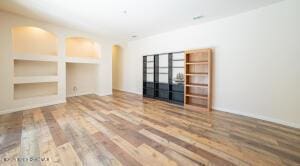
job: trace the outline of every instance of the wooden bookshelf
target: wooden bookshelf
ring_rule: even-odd
[[[202,49],[187,51],[185,53],[185,58],[184,67],[185,75],[184,98],[184,106],[189,109],[194,110],[204,110],[211,111],[211,62],[212,50],[208,48],[209,49]]]

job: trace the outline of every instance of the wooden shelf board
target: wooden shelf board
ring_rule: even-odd
[[[54,55],[38,55],[22,54],[15,54],[14,56],[14,60],[21,60],[36,61],[47,61],[54,62],[58,61],[58,56]]]
[[[187,76],[208,76],[208,73],[186,73],[188,74],[184,74]]]
[[[207,108],[207,106],[205,105],[197,104],[191,103],[193,104],[189,103],[186,105],[189,105],[203,108]]]
[[[207,95],[192,94],[190,94],[186,93],[186,96],[191,97],[203,99],[206,99],[207,101],[208,97]]]
[[[195,87],[208,88],[208,85],[206,84],[187,84],[184,86],[191,87]]]
[[[211,52],[211,48],[201,48],[203,49],[199,49],[189,50],[185,51],[185,54],[190,54],[203,52],[208,53],[206,52]]]
[[[204,65],[208,64],[208,61],[201,61],[197,62],[186,62],[186,65]]]
[[[51,82],[58,82],[58,76],[16,76],[18,77],[14,77],[14,84],[19,84],[32,83],[36,83]]]
[[[201,105],[189,104],[184,104],[184,108],[189,109],[196,111],[212,111],[210,109],[205,106]]]

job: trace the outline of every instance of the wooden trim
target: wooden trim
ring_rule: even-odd
[[[186,96],[191,97],[204,99],[208,99],[208,96],[196,94],[190,94],[186,93]]]
[[[185,86],[190,87],[197,87],[208,88],[208,84],[185,84]]]
[[[186,74],[184,75],[191,76],[208,76],[208,73],[188,73],[190,74]]]
[[[184,75],[185,73],[184,78],[184,106],[186,106],[187,100],[186,101],[187,96],[186,98],[187,86],[186,87],[187,84],[187,78],[188,76],[186,74],[186,66],[187,68],[186,62],[187,64],[186,60],[186,56],[187,52],[185,50],[184,61]]]
[[[197,49],[187,50],[186,49],[185,54],[194,53],[205,52],[209,51],[208,52],[212,49],[210,48],[204,48],[202,49]]]
[[[208,74],[209,72],[208,77],[208,108],[210,112],[211,110],[211,93],[212,89],[211,84],[212,80],[210,79],[212,79],[211,74],[212,76],[212,50],[210,49],[208,49],[208,64],[209,62],[208,67]]]
[[[193,105],[187,104],[186,104],[183,106],[187,109],[199,111],[212,111],[207,108]]]
[[[208,61],[198,61],[200,62],[196,62],[186,63],[186,65],[204,65],[208,64]]]

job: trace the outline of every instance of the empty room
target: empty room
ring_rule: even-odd
[[[205,165],[227,166],[231,165],[246,166],[269,165],[300,166],[300,0],[91,0],[0,0],[0,166],[177,166],[201,166]]]

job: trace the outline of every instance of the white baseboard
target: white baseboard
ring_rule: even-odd
[[[5,114],[16,112],[20,111],[27,110],[40,107],[48,106],[57,104],[66,103],[66,100],[64,99],[62,100],[56,100],[49,102],[45,102],[37,104],[30,104],[25,106],[14,108],[0,110],[0,115]],[[92,92],[85,93],[75,94],[77,95],[76,96],[85,95],[92,94],[96,94]],[[111,93],[105,93],[107,94],[102,93],[104,94],[98,94],[96,95],[102,96],[111,95]],[[66,97],[71,97],[75,96],[75,95],[69,95]]]
[[[96,95],[101,96],[107,96],[112,95],[112,92],[108,92],[106,93],[96,93]]]
[[[67,94],[67,97],[82,96],[83,95],[96,94],[93,92],[81,92],[83,93],[71,94]]]
[[[214,110],[218,110],[219,111],[231,113],[239,115],[241,115],[249,117],[258,119],[267,121],[276,123],[291,127],[298,128],[298,129],[300,128],[300,124],[295,123],[291,122],[284,121],[279,119],[268,117],[262,115],[258,115],[250,113],[238,111],[233,110],[229,109],[222,108],[218,107],[213,107]]]
[[[35,108],[47,106],[58,104],[62,103],[66,103],[66,100],[58,100],[54,101],[48,102],[43,103],[35,104],[30,105],[21,107],[8,109],[2,110],[0,111],[0,115],[9,113],[21,111]]]
[[[141,95],[142,95],[142,92],[131,91],[129,90],[119,89],[113,88],[116,90],[127,92],[136,94]]]

